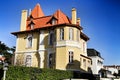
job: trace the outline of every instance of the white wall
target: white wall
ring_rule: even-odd
[[[98,60],[102,62],[103,62],[103,59],[97,56],[93,56],[89,57],[92,59],[92,66],[91,67],[93,74],[98,74],[99,71],[102,67],[103,69],[103,64],[98,64]]]
[[[114,68],[108,68],[109,72],[110,70],[112,74],[117,73],[118,73],[118,70]]]

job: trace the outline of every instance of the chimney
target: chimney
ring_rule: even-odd
[[[31,9],[29,9],[29,13],[28,16],[32,15],[31,14]]]
[[[77,18],[77,23],[80,27],[81,25],[80,18]]]
[[[22,31],[26,30],[26,26],[27,14],[27,10],[22,10],[21,18],[20,31]]]
[[[77,16],[76,13],[76,9],[74,8],[72,8],[72,24],[76,24],[77,20],[76,22],[77,18],[76,20]]]

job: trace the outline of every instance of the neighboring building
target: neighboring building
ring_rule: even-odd
[[[99,72],[103,67],[103,63],[104,59],[103,59],[98,51],[94,49],[87,49],[87,54],[92,60],[92,66],[91,67],[93,74],[99,74]]]
[[[64,70],[69,69],[80,69],[80,68],[86,71],[88,70],[88,69],[91,65],[91,60],[87,55],[87,41],[90,39],[83,33],[82,29],[83,29],[80,25],[80,18],[77,18],[77,13],[75,8],[72,9],[72,19],[68,18],[61,10],[57,10],[54,14],[47,16],[45,16],[39,4],[37,4],[33,10],[28,14],[27,10],[23,10],[22,12],[21,21],[20,31],[11,33],[16,36],[17,39],[16,44],[15,60],[14,63],[15,65],[19,65],[35,67],[46,68],[51,68]]]
[[[100,77],[102,78],[115,78],[115,77],[111,72],[111,71],[103,69],[102,68],[99,72]],[[105,79],[104,79],[102,80],[107,80]],[[112,79],[110,79],[110,80],[111,80]]]
[[[116,73],[117,74],[118,74],[118,70],[120,70],[120,65],[104,65],[104,69],[111,71],[112,74]]]

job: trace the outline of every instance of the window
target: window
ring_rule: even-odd
[[[49,36],[49,45],[53,45],[54,39],[54,32],[52,31],[50,31]]]
[[[40,45],[44,45],[44,40],[45,36],[44,38],[44,33],[45,32],[41,31],[40,36]]]
[[[30,29],[34,29],[34,23],[33,25],[31,22]]]
[[[80,67],[82,64],[82,58],[80,58]]]
[[[52,19],[52,25],[55,25],[56,24],[56,20],[54,19]]]
[[[92,62],[88,61],[88,65],[90,68],[91,64],[91,63]]]
[[[28,67],[32,66],[31,65],[31,55],[27,55],[26,58],[25,65]]]
[[[64,40],[64,28],[60,28],[60,40]]]
[[[73,63],[73,51],[69,51],[69,63]]]
[[[83,67],[86,68],[86,61],[87,60],[83,59]]]
[[[50,54],[49,55],[49,68],[52,68],[53,67],[54,59],[53,53],[52,53]]]
[[[73,29],[71,27],[69,30],[69,40],[73,40]]]
[[[86,52],[86,42],[83,42],[83,52]]]
[[[104,63],[102,61],[98,60],[97,63],[98,65],[102,65]]]
[[[28,35],[27,40],[27,48],[31,48],[32,46],[32,37],[33,39],[32,35]]]
[[[77,35],[76,33],[77,36],[76,37],[78,42],[80,37],[79,34],[79,30],[77,30]]]

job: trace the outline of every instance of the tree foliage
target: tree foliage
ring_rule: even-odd
[[[13,47],[11,48],[6,45],[0,41],[0,55],[2,55],[7,59],[5,59],[8,63],[12,63],[11,62],[12,55],[15,50],[15,47]]]

